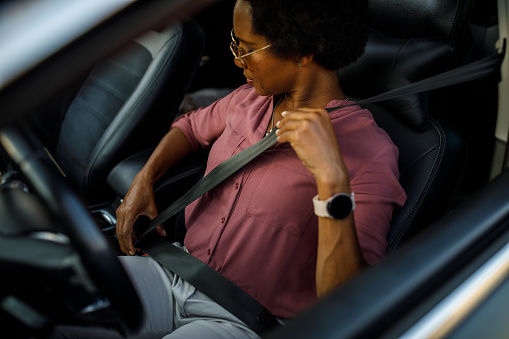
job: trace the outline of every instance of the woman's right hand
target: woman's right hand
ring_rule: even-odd
[[[138,217],[145,216],[151,220],[155,218],[158,214],[153,191],[153,183],[145,178],[139,173],[135,178],[129,190],[116,212],[117,221],[116,230],[116,235],[119,242],[120,250],[127,255],[134,255],[135,251],[133,244],[137,239],[134,229],[134,224]],[[161,225],[157,227],[157,232],[164,237],[166,233]]]
[[[135,221],[141,216],[145,216],[152,220],[159,214],[155,202],[153,187],[154,183],[173,165],[191,153],[192,148],[185,134],[178,127],[174,127],[168,132],[159,143],[142,169],[135,177],[130,188],[116,212],[117,220],[116,235],[118,239],[121,251],[127,255],[132,255],[136,252],[132,243],[137,240],[133,229]],[[161,236],[166,236],[166,233],[160,224],[156,229]]]

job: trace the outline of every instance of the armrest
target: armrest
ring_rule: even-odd
[[[208,153],[203,151],[194,153],[190,155],[185,159],[174,166],[161,178],[154,184],[154,194],[157,202],[158,208],[165,207],[170,203],[179,197],[194,185],[197,180],[202,177],[205,170]],[[121,197],[125,196],[135,176],[142,168],[152,153],[153,149],[149,149],[134,155],[124,160],[115,166],[109,175],[107,181],[108,184],[117,195]]]

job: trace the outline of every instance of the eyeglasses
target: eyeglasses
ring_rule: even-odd
[[[230,44],[230,49],[234,55],[235,59],[239,61],[243,67],[247,67],[244,58],[250,55],[260,51],[268,48],[272,46],[272,44],[270,44],[266,46],[246,54],[242,54],[242,51],[238,45],[234,33],[234,29],[231,30],[231,35],[232,41]]]

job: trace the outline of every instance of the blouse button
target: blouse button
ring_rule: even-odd
[[[235,189],[239,189],[239,183],[236,183],[235,185]]]
[[[225,217],[222,217],[221,219],[221,223],[225,223]]]

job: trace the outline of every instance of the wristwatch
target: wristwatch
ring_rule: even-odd
[[[351,194],[341,193],[336,194],[330,198],[324,201],[318,200],[318,194],[313,198],[314,210],[315,214],[320,217],[326,217],[339,220],[344,219],[352,213],[355,208],[355,204],[354,193],[352,192]]]

